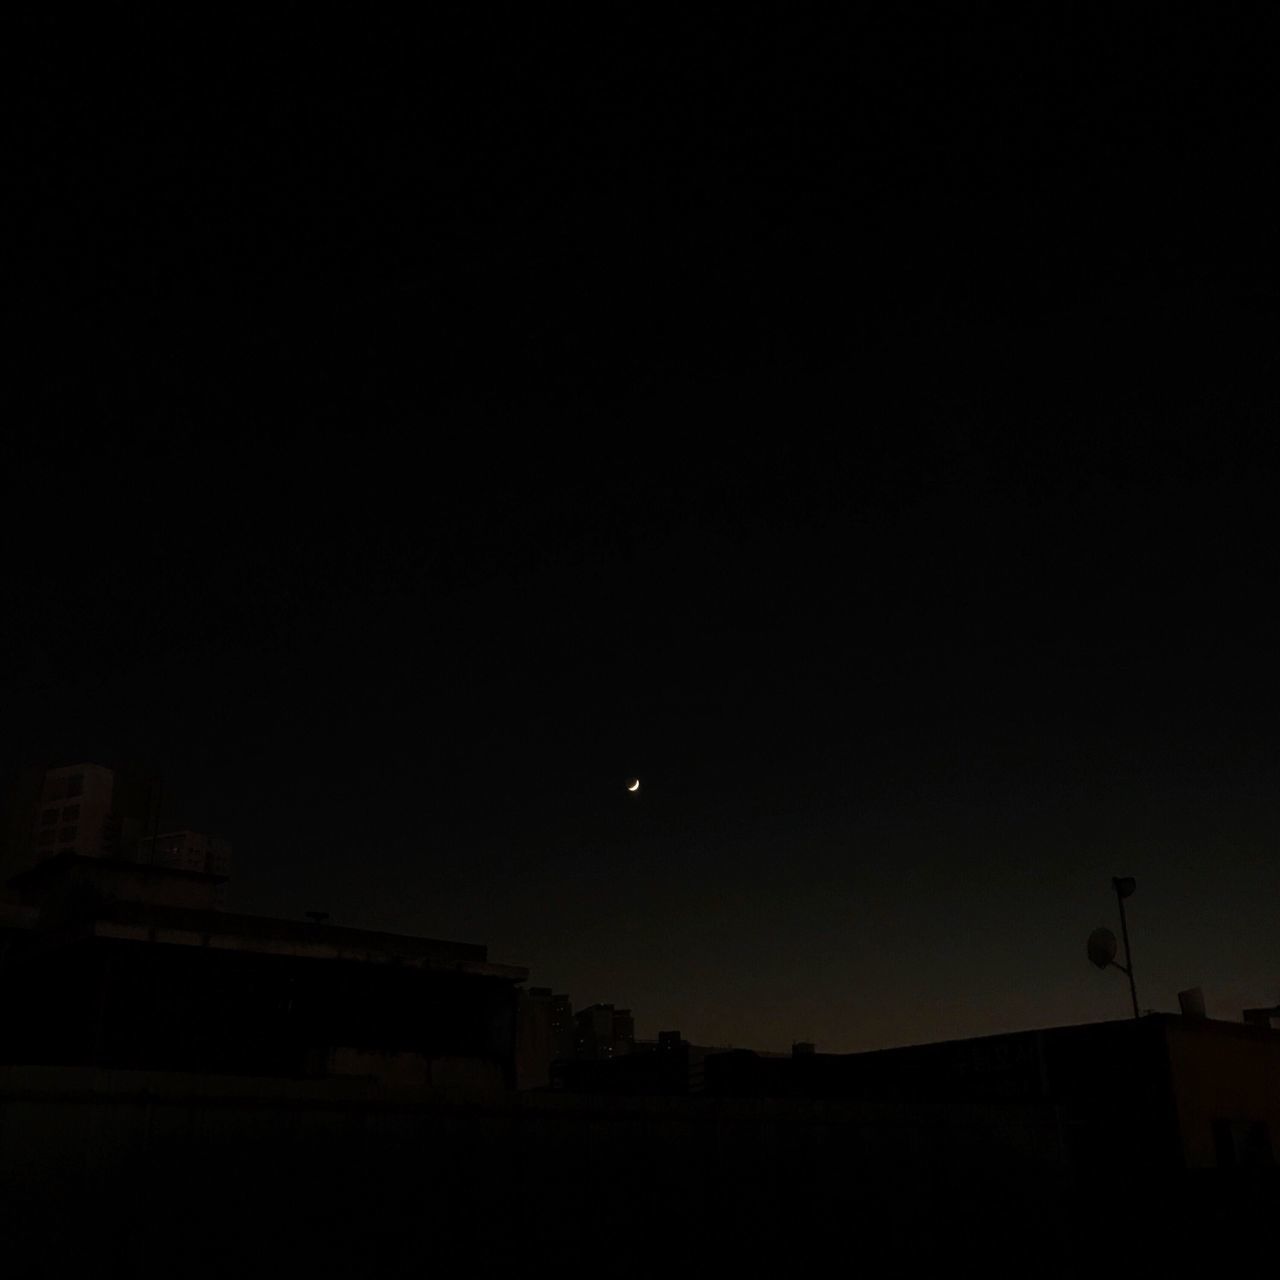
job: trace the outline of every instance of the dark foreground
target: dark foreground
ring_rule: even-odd
[[[0,1081],[0,1176],[3,1180],[5,1251],[14,1276],[234,1276],[256,1274],[398,1278],[445,1267],[552,1267],[588,1275],[645,1267],[681,1272],[713,1265],[884,1267],[886,1274],[907,1263],[1035,1276],[1095,1275],[1125,1265],[1175,1276],[1273,1255],[1280,1194],[1273,1171],[1164,1174],[1131,1166],[1073,1170],[1050,1107],[910,1107],[789,1101],[605,1098],[523,1095],[472,1098],[379,1096],[366,1084],[275,1082],[8,1068]]]

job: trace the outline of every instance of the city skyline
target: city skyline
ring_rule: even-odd
[[[653,975],[636,962],[630,971],[615,962],[616,987],[611,990],[583,990],[572,974],[563,983],[531,948],[515,952],[499,934],[496,946],[500,953],[529,966],[533,983],[555,981],[587,1004],[620,1000],[637,1005],[644,1034],[652,1035],[669,1026],[683,1026],[704,1041],[779,1051],[800,1040],[816,1040],[825,1051],[837,1052],[996,1033],[1018,1026],[1048,1026],[1126,1016],[1126,988],[1110,974],[1099,974],[1085,962],[1083,940],[1093,924],[1116,925],[1108,880],[1098,879],[1090,898],[1078,893],[1080,927],[1062,935],[1065,954],[1060,957],[1063,976],[1081,994],[1076,1010],[1061,1016],[1061,1005],[1029,1003],[1019,1022],[977,992],[961,1015],[931,1004],[928,1020],[914,1021],[898,1040],[866,1037],[866,1022],[847,1012],[815,1016],[803,975],[788,976],[789,987],[776,982],[771,1032],[762,1021],[718,1013],[698,988],[694,975],[663,969],[682,998],[647,1008],[631,992],[655,990]],[[1149,903],[1158,911],[1168,898],[1167,888],[1140,876],[1135,947],[1144,1009],[1177,1009],[1177,992],[1194,984],[1206,989],[1210,1015],[1236,1021],[1243,1008],[1271,1003],[1272,991],[1240,981],[1232,984],[1192,971],[1177,938],[1152,931],[1160,923]],[[335,924],[397,933],[458,938],[483,937],[493,945],[494,932],[485,930],[483,912],[475,912],[471,927],[439,930],[418,926],[413,909],[379,914],[347,912],[325,897],[323,902]],[[293,910],[263,910],[265,904],[233,898],[230,905],[255,914],[303,916],[302,906],[322,901],[308,884],[298,883],[291,888]],[[939,951],[922,957],[919,968],[925,982],[936,980]],[[866,997],[865,990],[855,989],[854,999]],[[1093,916],[1085,917],[1086,903],[1093,907]],[[606,940],[601,949],[619,951]],[[768,991],[771,974],[765,973],[764,987]]]

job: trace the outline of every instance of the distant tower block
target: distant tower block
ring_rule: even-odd
[[[11,807],[13,811],[6,837],[3,878],[60,854],[134,861],[144,860],[144,843],[154,824],[158,797],[158,784],[129,770],[117,770],[89,762],[30,771]]]

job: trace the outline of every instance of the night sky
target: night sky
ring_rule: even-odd
[[[1201,984],[1214,1017],[1280,999],[1275,430],[1279,417],[1272,32],[1264,7],[972,5],[767,17],[739,5],[605,11],[432,6],[429,19],[283,6],[272,19],[108,14],[40,18],[20,32],[25,94],[14,157],[16,361],[3,463],[4,588],[0,691],[5,770],[51,761],[137,762],[164,774],[172,819],[232,841],[234,908],[475,941],[559,991],[633,1007],[641,1035],[675,1026],[698,1042],[844,1050],[1126,1015],[1125,980],[1087,964],[1088,931],[1116,923],[1110,876],[1136,876],[1130,916],[1141,1005],[1173,1010],[1178,989]]]

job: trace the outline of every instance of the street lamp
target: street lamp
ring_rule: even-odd
[[[1139,1018],[1139,1007],[1133,970],[1124,901],[1136,890],[1136,883],[1133,877],[1112,877],[1112,884],[1118,901],[1125,957],[1125,963],[1121,964],[1116,960],[1117,940],[1112,932],[1104,927],[1094,930],[1088,941],[1088,954],[1091,961],[1100,968],[1113,967],[1120,969],[1128,977],[1134,1018]]]

